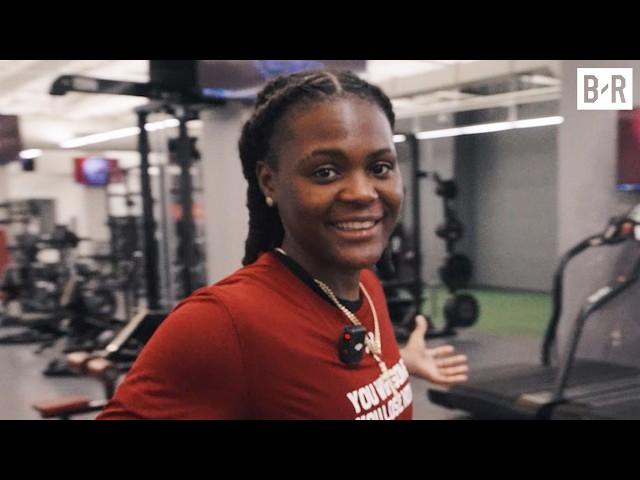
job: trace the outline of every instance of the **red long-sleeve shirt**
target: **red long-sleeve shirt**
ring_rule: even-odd
[[[280,261],[273,252],[266,252],[253,264],[240,269],[214,285],[198,290],[174,309],[150,339],[113,398],[97,418],[102,419],[328,419],[410,419],[412,415],[412,395],[408,372],[401,361],[380,282],[371,270],[361,271],[361,281],[371,296],[380,322],[382,354],[400,396],[394,396],[387,383],[382,380],[379,366],[371,355],[364,354],[357,368],[350,368],[341,362],[338,353],[338,341],[348,320],[342,312],[311,288]],[[367,330],[374,332],[372,311],[365,299],[355,313]]]

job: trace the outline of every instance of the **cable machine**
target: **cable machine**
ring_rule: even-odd
[[[158,77],[158,62],[150,61],[151,81],[147,83],[109,80],[76,75],[64,75],[56,79],[50,89],[50,95],[64,95],[69,92],[142,96],[150,99],[149,103],[136,109],[137,121],[139,131],[137,147],[140,158],[140,196],[142,208],[142,241],[145,303],[138,306],[137,311],[145,313],[132,316],[136,324],[125,327],[127,338],[136,336],[143,344],[169,312],[170,306],[161,301],[161,286],[160,249],[157,238],[158,226],[154,213],[154,200],[150,170],[150,141],[146,126],[149,115],[157,113],[169,114],[178,120],[178,137],[173,140],[175,160],[180,170],[178,190],[180,218],[178,231],[181,268],[178,279],[184,297],[200,286],[194,275],[198,266],[193,254],[195,246],[191,168],[194,160],[193,140],[188,136],[187,122],[198,118],[200,110],[223,105],[225,100],[204,98],[185,85],[184,71],[194,75],[194,61],[172,61],[172,70],[162,70],[164,77]],[[107,345],[108,356],[112,356],[126,344],[126,338],[119,334],[117,345]],[[166,76],[169,71],[173,76]]]

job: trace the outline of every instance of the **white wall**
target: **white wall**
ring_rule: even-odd
[[[0,202],[4,202],[7,198],[8,192],[7,172],[8,166],[0,166]]]
[[[244,255],[244,246],[248,231],[248,212],[246,206],[246,197],[247,183],[243,176],[237,145],[242,126],[250,113],[246,108],[239,105],[230,105],[202,113],[201,118],[203,122],[202,138],[200,142],[201,148],[207,244],[207,269],[209,282],[215,282],[241,267],[241,262]]]
[[[474,263],[473,285],[550,292],[553,274],[557,263],[556,253],[557,249],[557,126],[548,126],[457,137],[457,176],[461,190],[459,202],[463,207],[461,219],[467,228],[468,251]],[[548,103],[524,105],[519,108],[518,118],[533,118],[557,114],[558,106],[553,102]],[[497,120],[482,112],[475,112],[467,121],[483,123]]]

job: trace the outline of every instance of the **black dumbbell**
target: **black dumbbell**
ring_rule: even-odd
[[[439,274],[442,281],[450,291],[453,291],[466,288],[473,274],[473,266],[471,260],[466,256],[462,254],[455,254],[447,257],[445,264],[439,269]]]
[[[464,228],[461,222],[454,218],[449,218],[444,223],[437,227],[436,231],[436,235],[441,238],[447,241],[455,242],[459,241],[462,237],[464,233]]]
[[[475,324],[479,316],[479,305],[475,298],[468,294],[457,294],[446,301],[444,308],[444,315],[448,326],[455,328],[464,328],[469,327]]]

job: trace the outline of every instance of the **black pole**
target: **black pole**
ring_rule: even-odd
[[[412,170],[411,181],[412,179],[412,212],[413,232],[415,275],[413,285],[413,294],[416,314],[421,313],[422,309],[423,293],[422,270],[421,234],[420,179],[426,175],[420,169],[420,158],[419,141],[414,134],[408,134],[406,137],[409,145]]]
[[[138,125],[140,129],[138,140],[138,149],[141,157],[140,170],[141,191],[143,215],[143,244],[145,255],[144,260],[148,309],[154,311],[160,309],[159,298],[158,245],[155,237],[156,225],[153,210],[153,199],[151,189],[149,170],[149,148],[148,135],[145,128],[147,112],[139,109],[137,113],[138,119]]]
[[[182,274],[183,292],[185,296],[189,295],[194,289],[193,281],[194,251],[194,226],[192,210],[192,179],[191,175],[192,153],[191,145],[187,130],[187,110],[178,115],[179,125],[179,132],[177,154],[177,159],[180,166],[180,181],[179,196],[181,208],[181,217],[182,227],[180,233],[183,259],[182,257],[183,269]]]

